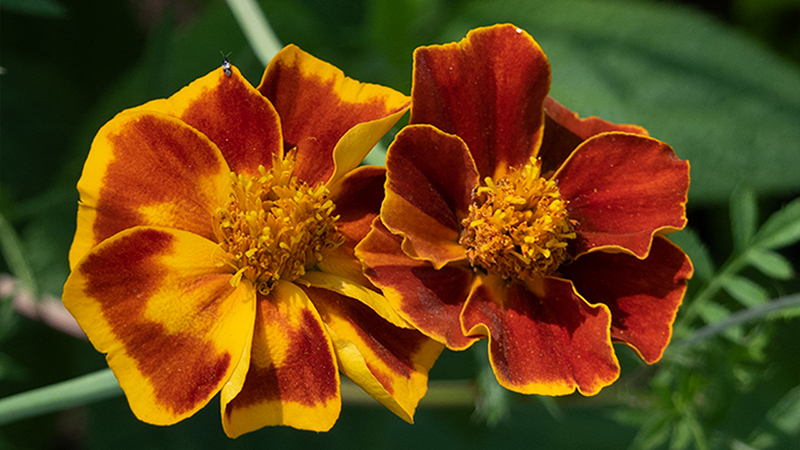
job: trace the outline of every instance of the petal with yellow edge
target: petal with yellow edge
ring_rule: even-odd
[[[372,148],[410,106],[410,99],[402,94],[387,87],[359,82],[345,76],[341,70],[312,56],[293,45],[288,45],[271,60],[257,89],[270,100],[277,110],[281,120],[286,150],[297,148],[295,176],[311,185],[320,182],[333,183],[358,165]]]
[[[71,268],[93,247],[103,240],[125,229],[137,226],[163,226],[184,230],[209,239],[214,239],[211,217],[230,188],[230,170],[218,148],[205,136],[176,118],[157,112],[131,111],[121,113],[101,128],[94,140],[78,185],[80,200],[76,234],[70,252]]]
[[[223,427],[227,435],[233,438],[266,426],[282,425],[314,431],[327,431],[335,424],[341,410],[340,381],[332,343],[316,310],[306,294],[297,285],[281,280],[266,298],[259,295],[258,300],[249,369],[241,391],[234,397],[229,397],[224,390],[221,400]]]
[[[581,144],[553,177],[557,181],[561,197],[569,201],[567,208],[570,219],[576,222],[575,229],[577,236],[570,244],[572,255],[578,255],[604,247],[611,247],[644,258],[649,250],[652,237],[657,233],[664,233],[681,230],[686,224],[685,208],[689,183],[689,163],[678,159],[675,153],[667,144],[651,138],[633,134],[613,132],[597,135]]]
[[[594,395],[618,378],[620,369],[611,342],[609,331],[611,316],[606,305],[589,305],[575,293],[571,283],[565,280],[551,278],[533,279],[526,284],[516,283],[509,285],[498,276],[485,276],[475,288],[465,306],[462,319],[465,330],[471,335],[476,334],[489,337],[489,358],[499,383],[510,390],[525,394],[552,395],[564,395],[572,393],[577,389],[584,395]]]
[[[638,125],[622,124],[615,124],[594,116],[581,119],[577,114],[569,110],[551,97],[547,96],[545,103],[545,124],[543,141],[538,155],[542,160],[542,172],[546,174],[557,169],[580,143],[593,136],[605,132],[618,131],[648,136],[648,131]]]
[[[428,373],[444,347],[415,330],[398,328],[384,320],[368,307],[357,301],[325,289],[306,287],[306,291],[326,324],[334,342],[340,370],[357,385],[405,421],[413,424],[413,416],[417,405],[427,390]]]
[[[462,228],[461,220],[468,215],[472,191],[478,184],[478,174],[473,161],[463,141],[455,136],[444,133],[429,125],[410,125],[399,132],[387,153],[387,170],[386,197],[381,207],[381,219],[388,229],[404,236],[403,249],[410,256],[429,261],[438,269],[451,261],[466,259],[465,250],[458,242]]]
[[[426,261],[415,260],[404,254],[401,249],[402,238],[391,233],[377,218],[371,231],[367,236],[356,248],[356,254],[365,264],[365,275],[377,286],[381,289],[388,302],[402,317],[423,333],[455,350],[461,350],[470,346],[478,338],[464,336],[458,319],[470,289],[473,277],[472,268],[466,263],[451,263],[438,270]]]
[[[183,231],[161,228],[137,227],[122,232],[101,243],[76,265],[64,287],[63,303],[78,321],[97,350],[107,354],[107,359],[135,414],[141,421],[161,425],[173,424],[191,415],[205,405],[228,380],[250,344],[255,313],[255,292],[248,282],[233,288],[230,283],[231,273],[211,263],[216,246],[213,242]]]
[[[627,254],[615,253],[593,252],[582,256],[569,265],[562,267],[563,275],[573,281],[577,291],[590,303],[602,303],[608,306],[612,316],[611,335],[613,340],[625,343],[640,355],[645,362],[652,364],[660,359],[672,335],[672,325],[687,288],[687,281],[693,273],[693,268],[687,256],[676,246],[663,237],[656,236],[649,254],[643,261]]]
[[[506,24],[472,30],[461,42],[418,48],[414,54],[414,70],[412,92],[411,124],[429,123],[443,131],[460,136],[469,148],[481,177],[502,177],[509,167],[516,167],[528,161],[541,143],[544,122],[543,105],[550,87],[550,66],[543,51],[528,33],[512,25]]]
[[[167,99],[156,100],[136,108],[136,110],[154,110],[179,118],[202,133],[218,146],[232,170],[239,174],[258,175],[258,166],[271,167],[273,154],[283,154],[280,120],[278,115],[271,103],[243,77],[235,66],[231,66],[231,76],[226,76],[222,68],[216,70],[203,77],[196,80]]]

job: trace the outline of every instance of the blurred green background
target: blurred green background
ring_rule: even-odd
[[[278,448],[473,449],[490,448],[573,449],[671,448],[796,449],[800,446],[800,314],[796,306],[762,314],[763,306],[798,295],[800,285],[791,266],[798,267],[800,168],[800,0],[613,1],[473,0],[272,0],[259,2],[278,37],[340,67],[348,76],[410,92],[412,51],[417,46],[460,40],[470,28],[508,21],[526,29],[540,44],[553,65],[552,96],[582,116],[597,115],[613,122],[641,124],[692,164],[688,230],[673,236],[692,258],[697,270],[678,320],[673,346],[656,366],[646,367],[627,348],[616,346],[623,372],[618,382],[592,398],[574,395],[557,399],[518,396],[499,389],[486,374],[485,345],[460,353],[445,352],[430,375],[438,387],[454,380],[476,386],[476,404],[435,406],[422,402],[412,426],[377,405],[347,402],[333,431],[321,434],[272,427],[229,441],[221,429],[217,399],[194,417],[166,429],[137,422],[122,396],[78,408],[0,426],[0,449]],[[225,2],[220,1],[3,0],[0,6],[0,196],[4,253],[0,272],[22,278],[38,296],[59,295],[68,272],[67,254],[74,230],[77,196],[75,186],[95,132],[120,110],[169,95],[220,65],[222,50],[255,86],[264,71]],[[0,307],[0,398],[103,369],[106,361],[88,344],[14,312],[10,292],[4,291]],[[9,255],[8,236],[19,237],[22,264]],[[756,317],[715,331],[712,325],[734,321],[749,312]],[[704,339],[691,339],[698,330],[711,333]],[[775,212],[768,227],[754,231]]]

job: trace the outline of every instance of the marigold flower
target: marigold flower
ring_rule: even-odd
[[[563,395],[576,391],[590,396],[617,379],[620,368],[611,342],[626,343],[649,364],[658,361],[670,339],[673,322],[693,270],[687,255],[661,235],[684,228],[690,164],[677,158],[672,149],[637,126],[612,124],[597,118],[580,119],[548,96],[551,67],[539,46],[525,31],[507,24],[472,30],[462,42],[418,48],[415,53],[410,125],[398,133],[387,154],[386,196],[372,230],[355,250],[365,264],[365,274],[378,286],[399,314],[424,333],[455,350],[465,349],[478,339],[489,338],[489,359],[499,382],[508,389],[527,394]]]
[[[221,67],[169,97],[122,112],[101,128],[93,142],[78,187],[80,194],[77,231],[70,253],[71,272],[62,299],[97,349],[105,354],[137,418],[153,424],[168,425],[192,415],[220,392],[223,428],[231,438],[273,424],[319,431],[330,430],[341,410],[339,370],[403,419],[411,422],[416,405],[427,389],[427,373],[444,346],[411,329],[363,275],[353,247],[367,232],[383,198],[384,168],[357,166],[370,149],[409,107],[409,98],[391,89],[346,78],[341,71],[289,45],[271,61],[258,88],[251,87],[234,66]]]

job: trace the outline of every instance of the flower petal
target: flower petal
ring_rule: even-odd
[[[308,287],[304,289],[312,300],[326,325],[334,341],[340,369],[346,376],[389,409],[407,422],[413,423],[413,417],[417,404],[427,391],[428,372],[443,349],[443,345],[426,337],[415,330],[397,328],[377,315],[369,308],[359,302],[327,290]]]
[[[241,283],[236,289],[230,285],[231,274],[211,263],[216,244],[185,231],[158,228],[137,227],[120,233],[98,245],[74,268],[64,288],[63,302],[99,352],[108,353],[107,359],[127,397],[134,414],[142,421],[162,425],[171,424],[190,416],[208,402],[231,376],[250,343],[255,312],[255,291],[249,283]]]
[[[369,281],[364,277],[360,261],[354,256],[354,247],[368,234],[373,219],[378,215],[384,195],[385,169],[381,167],[365,166],[348,173],[342,180],[337,190],[331,194],[331,199],[336,206],[335,213],[340,217],[336,224],[344,239],[344,243],[325,254],[317,266],[323,272],[339,275],[364,285],[370,285]]]
[[[218,148],[204,136],[178,119],[156,112],[129,111],[121,113],[102,127],[92,144],[78,187],[80,199],[77,230],[70,253],[70,267],[74,266],[89,250],[103,240],[122,230],[141,225],[166,226],[187,231],[209,239],[214,239],[211,217],[230,188],[230,171]]]
[[[401,249],[402,238],[391,233],[377,218],[373,224],[373,229],[356,248],[356,254],[365,266],[365,274],[374,284],[380,288],[391,306],[406,320],[423,333],[455,350],[461,350],[470,346],[477,339],[464,336],[458,319],[469,291],[473,276],[471,268],[466,264],[451,263],[436,271],[430,263],[410,258]]]
[[[317,312],[305,293],[298,286],[281,280],[266,298],[259,295],[257,308],[250,364],[243,387],[235,398],[221,397],[223,427],[227,435],[233,438],[266,426],[281,425],[316,431],[327,431],[335,424],[341,410],[340,382],[332,344]]]
[[[539,155],[542,160],[542,173],[546,174],[555,171],[581,142],[591,137],[604,132],[618,131],[649,136],[647,130],[636,125],[616,124],[606,121],[596,116],[592,116],[582,119],[548,95],[545,102],[545,124],[544,135]]]
[[[473,291],[465,306],[462,318],[464,330],[471,334],[489,335],[489,357],[496,376],[501,385],[511,390],[525,394],[556,395],[570,394],[577,388],[583,395],[594,395],[618,378],[619,366],[613,350],[609,333],[610,313],[605,305],[590,305],[577,295],[568,281],[551,278],[538,279],[527,285],[516,283],[509,286],[497,276],[487,276]]]
[[[405,127],[397,136],[387,152],[387,170],[386,197],[381,207],[381,219],[388,229],[404,236],[403,249],[408,255],[432,262],[435,268],[440,268],[449,262],[466,258],[465,250],[458,242],[462,227],[461,220],[468,215],[471,191],[478,185],[478,174],[468,150],[460,138],[444,133],[429,125],[413,125]]]
[[[543,105],[550,86],[550,66],[542,50],[528,33],[512,25],[506,24],[472,30],[461,42],[418,48],[414,54],[413,100],[410,124],[430,123],[443,131],[460,136],[467,144],[481,176],[500,177],[511,167],[519,166],[535,154],[541,142],[544,122]]]
[[[409,107],[409,98],[387,87],[364,83],[345,77],[341,70],[304,52],[294,45],[288,45],[272,59],[258,88],[272,103],[280,115],[285,141],[285,149],[297,148],[295,176],[311,185],[317,182],[327,182],[331,184],[358,165],[377,142],[396,122]]]
[[[270,102],[246,80],[235,66],[231,66],[231,75],[227,76],[220,68],[193,82],[166,100],[157,100],[138,107],[137,110],[154,110],[177,117],[204,134],[219,147],[231,169],[240,174],[258,175],[258,166],[272,167],[272,154],[281,154],[282,149],[281,125],[277,112]]]
[[[672,324],[686,291],[687,281],[692,275],[693,269],[688,257],[676,246],[663,237],[656,236],[647,258],[640,260],[630,255],[593,252],[582,256],[569,265],[562,267],[562,274],[573,282],[577,291],[591,303],[602,303],[608,306],[612,314],[611,331],[612,339],[625,343],[638,353],[649,364],[657,362],[661,357],[672,335]]]
[[[606,246],[612,246],[642,258],[646,257],[653,236],[658,233],[667,233],[682,229],[686,224],[685,208],[689,184],[689,163],[678,159],[673,150],[666,144],[657,140],[639,135],[613,132],[595,136],[580,145],[554,176],[562,197],[569,200],[567,208],[571,219],[577,221],[576,230],[577,238],[570,243],[574,256]]]

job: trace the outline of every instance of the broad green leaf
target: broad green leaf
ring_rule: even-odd
[[[745,307],[753,307],[763,304],[769,300],[769,293],[762,287],[748,278],[736,275],[729,274],[721,277],[720,282],[725,291]]]
[[[540,43],[552,66],[552,96],[582,116],[596,115],[614,122],[639,124],[648,129],[653,136],[670,144],[681,158],[690,160],[692,167],[690,202],[723,202],[740,182],[747,181],[759,195],[796,193],[800,187],[797,169],[800,165],[800,68],[757,42],[695,10],[660,2],[565,0],[559,2],[504,0],[489,2],[475,0],[461,11],[443,37],[442,41],[459,40],[470,28],[509,21],[525,29]]]
[[[757,226],[758,218],[758,214],[757,199],[755,193],[745,182],[736,187],[730,197],[730,215],[732,236],[735,249],[740,250],[744,249],[748,242],[752,237]]]
[[[746,255],[747,260],[760,271],[766,275],[776,279],[785,280],[791,279],[795,276],[795,272],[790,261],[785,258],[781,255],[768,249],[760,248],[751,248]]]
[[[800,196],[785,206],[780,210],[771,215],[759,230],[754,238],[754,242],[761,246],[772,249],[781,248],[792,244],[800,240]]]

